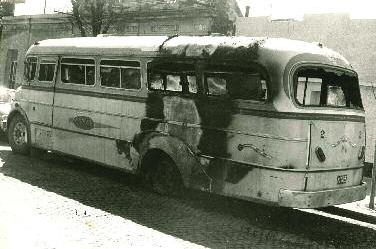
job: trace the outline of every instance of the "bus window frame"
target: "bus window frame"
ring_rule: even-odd
[[[59,62],[59,80],[60,84],[64,86],[64,85],[80,87],[95,88],[97,87],[98,83],[98,78],[97,80],[98,74],[98,69],[97,71],[98,61],[96,57],[97,56],[85,56],[87,55],[80,56],[82,55],[73,56],[69,55],[65,56],[64,55],[60,57]],[[61,75],[62,73],[62,64],[63,66],[62,60],[67,58],[70,59],[84,59],[93,60],[94,62],[94,84],[90,85],[86,84],[80,84],[69,82],[63,82]],[[81,64],[77,64],[75,65],[79,65]],[[81,65],[85,65],[87,64],[83,64]]]
[[[198,65],[197,60],[191,59],[181,60],[177,60],[173,58],[166,59],[154,58],[155,59],[147,60],[145,64],[146,66],[146,80],[147,88],[148,92],[158,93],[167,95],[186,96],[192,96],[190,97],[197,96],[203,94],[202,90],[203,88],[201,84],[202,84],[202,82],[200,70]],[[189,75],[195,76],[196,85],[197,89],[197,92],[191,92],[173,91],[165,89],[152,89],[149,80],[150,75],[149,74],[149,64],[153,64],[152,63],[160,64],[169,63],[174,64],[178,63],[183,64],[188,64],[193,66],[193,74],[186,74]],[[179,72],[172,72],[172,70],[170,75],[179,75]]]
[[[120,57],[107,57],[101,56],[101,57],[97,59],[97,63],[96,64],[98,68],[97,69],[97,78],[98,76],[97,83],[99,88],[103,90],[122,91],[133,92],[137,93],[142,91],[144,87],[143,88],[144,83],[143,78],[143,64],[142,60],[138,60],[133,58],[132,59],[124,57],[118,58]],[[118,87],[120,88],[114,87],[102,86],[101,78],[100,74],[101,66],[101,61],[104,60],[119,60],[129,62],[137,62],[139,63],[139,67],[130,67],[132,66],[126,67],[118,67],[121,68],[128,68],[137,69],[139,70],[140,82],[140,88],[136,89],[132,89],[124,88]]]
[[[32,55],[27,55],[24,62],[24,77],[25,81],[29,84],[32,82],[36,82],[37,78],[38,70],[39,57],[38,55],[30,54]],[[28,59],[31,58],[31,57],[36,58],[36,63],[34,77],[33,79],[28,79],[25,74],[27,69],[28,70],[29,70],[29,66],[33,63],[28,62]],[[29,72],[30,71],[26,72],[29,73]]]
[[[321,63],[304,62],[297,63],[291,67],[288,79],[288,83],[290,92],[289,97],[292,101],[295,107],[302,109],[308,110],[306,109],[317,110],[334,110],[355,111],[359,111],[363,112],[365,108],[355,108],[343,106],[339,106],[327,105],[323,106],[317,105],[304,105],[300,103],[296,98],[297,94],[297,85],[298,79],[297,75],[299,71],[309,68],[316,68],[316,69],[320,68],[328,70],[337,71],[342,73],[349,74],[352,76],[356,77],[359,87],[359,81],[358,74],[353,70],[347,68]]]
[[[42,57],[38,57],[37,70],[35,77],[35,78],[34,82],[38,82],[38,83],[46,85],[47,84],[51,84],[53,85],[56,79],[57,70],[59,65],[59,58],[56,56],[50,56],[52,57],[46,56],[40,56]],[[42,64],[43,60],[48,61],[54,61],[55,63],[53,79],[50,81],[43,81],[39,80],[40,64]],[[44,63],[47,64],[53,64],[51,63]]]
[[[272,98],[272,84],[270,79],[269,74],[265,67],[256,62],[251,62],[247,61],[247,67],[242,67],[246,70],[249,70],[250,73],[257,73],[261,75],[261,80],[265,80],[266,92],[267,95],[265,100],[240,99],[232,98],[228,92],[222,95],[217,95],[209,94],[208,86],[205,78],[205,74],[225,73],[229,73],[233,72],[229,70],[227,71],[220,72],[217,70],[208,69],[207,66],[215,67],[216,66],[220,66],[224,67],[228,66],[233,67],[239,67],[239,61],[223,61],[225,62],[205,63],[204,67],[201,70],[202,83],[204,88],[204,93],[207,97],[215,99],[215,98],[220,99],[227,99],[234,103],[243,104],[257,104],[262,105],[271,102]],[[253,70],[253,72],[250,71]]]

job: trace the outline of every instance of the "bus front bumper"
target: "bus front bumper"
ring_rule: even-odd
[[[302,208],[316,208],[330,206],[352,202],[364,199],[366,196],[366,184],[367,183],[363,182],[359,185],[345,188],[328,190],[311,192],[303,191],[297,191],[287,190],[281,189],[279,193],[279,198],[278,202],[279,206],[287,207]]]

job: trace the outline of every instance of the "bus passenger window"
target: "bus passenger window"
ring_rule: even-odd
[[[100,72],[101,86],[106,87],[116,88],[131,89],[141,89],[140,70],[140,63],[136,61],[111,60],[110,60],[101,60],[100,65]]]
[[[149,78],[150,89],[157,90],[164,90],[164,84],[163,78],[161,74],[151,74]]]
[[[363,108],[359,87],[358,79],[355,74],[338,70],[312,67],[308,67],[303,69],[298,70],[294,77],[295,99],[298,104],[302,106],[311,106],[353,108]]]
[[[55,61],[51,60],[52,61],[46,60],[42,60],[39,67],[39,71],[38,78],[39,82],[52,82],[54,78],[56,63]]]
[[[122,68],[121,71],[121,87],[125,89],[140,89],[141,87],[140,75],[140,71],[139,69],[129,68]]]
[[[267,94],[266,81],[262,79],[260,74],[254,73],[232,72],[215,72],[213,73],[205,73],[205,81],[208,89],[207,91],[209,95],[225,95],[227,94],[233,99],[251,100],[258,101],[265,101],[267,98]]]
[[[180,83],[180,76],[178,75],[167,75],[167,81],[166,90],[170,91],[181,92],[182,90],[182,85]]]
[[[68,83],[86,85],[95,85],[95,64],[94,59],[71,58],[63,58],[61,61],[61,79],[63,83]]]
[[[100,70],[100,72],[101,86],[119,88],[120,86],[120,69],[118,68],[105,67],[101,67]]]
[[[37,57],[28,57],[26,60],[25,64],[25,68],[24,75],[27,80],[30,81],[34,80],[34,79],[36,75],[37,61]]]
[[[213,95],[223,95],[227,94],[226,81],[227,80],[219,75],[216,76],[210,76],[206,77],[206,79],[208,87],[208,94]]]
[[[148,81],[150,90],[161,90],[166,91],[184,93],[182,94],[197,93],[197,85],[195,73],[194,66],[193,64],[183,64],[175,63],[173,66],[169,63],[164,63],[158,64],[148,63]]]

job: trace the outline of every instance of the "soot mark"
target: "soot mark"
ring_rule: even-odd
[[[141,122],[141,128],[140,126],[141,131],[156,130],[157,127],[160,122],[165,119],[163,109],[164,111],[164,104],[161,95],[157,93],[154,93],[150,92],[148,96],[146,102],[146,118],[144,118]]]
[[[229,156],[227,146],[228,148],[227,133],[223,130],[228,127],[231,122],[232,118],[231,107],[231,103],[229,100],[219,101],[212,101],[204,96],[195,100],[195,104],[201,120],[202,132],[199,143],[198,148],[202,154],[203,154],[215,157],[219,157],[228,158]]]
[[[121,140],[116,140],[116,144],[118,153],[120,154],[124,154],[125,158],[127,158],[129,162],[131,162],[130,147],[131,146],[129,142]]]

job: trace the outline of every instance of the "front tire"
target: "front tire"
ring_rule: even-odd
[[[30,153],[30,131],[27,123],[24,118],[20,115],[16,115],[11,121],[9,126],[8,137],[9,144],[12,149],[14,153],[26,155]]]
[[[163,155],[156,163],[155,165],[149,165],[147,173],[147,179],[150,184],[153,191],[157,193],[162,195],[175,196],[180,196],[182,192],[183,188],[182,178],[178,169],[173,161],[169,158]]]

